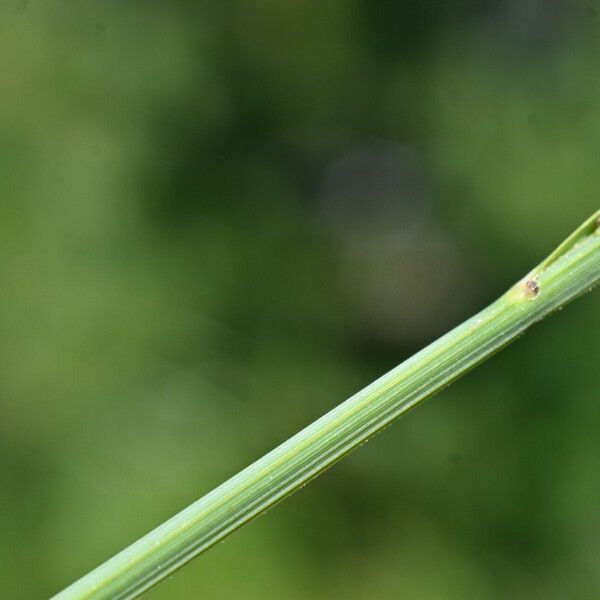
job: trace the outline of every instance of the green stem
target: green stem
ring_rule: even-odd
[[[418,403],[432,395],[512,341],[531,325],[589,289],[600,280],[600,211],[589,219],[539,265],[492,304],[363,389],[275,449],[55,596],[56,600],[134,598],[250,520],[264,512],[328,468],[346,454],[381,430]]]

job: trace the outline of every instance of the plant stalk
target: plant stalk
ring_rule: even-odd
[[[600,210],[585,222],[539,265],[492,304],[363,389],[245,469],[55,596],[55,600],[94,600],[135,598],[199,554],[265,511],[317,476],[342,457],[380,431],[417,404],[435,393],[515,339],[531,325],[593,287],[600,279]]]

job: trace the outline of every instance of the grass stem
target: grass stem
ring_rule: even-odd
[[[429,397],[511,342],[531,325],[593,287],[600,279],[600,210],[585,222],[539,265],[492,304],[366,387],[248,467],[55,596],[55,600],[112,599],[134,598],[243,525],[267,510],[321,473],[342,457],[380,431],[417,404]]]

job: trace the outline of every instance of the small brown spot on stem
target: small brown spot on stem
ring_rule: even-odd
[[[528,296],[533,297],[537,296],[539,294],[540,288],[540,287],[538,283],[535,279],[531,279],[526,281],[525,285]]]

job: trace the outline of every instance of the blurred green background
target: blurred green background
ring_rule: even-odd
[[[19,600],[50,596],[483,306],[525,273],[598,206],[600,139],[600,3],[570,0],[344,1],[70,1],[0,0],[0,578],[3,597]],[[600,598],[600,412],[598,376],[600,294],[584,297],[400,422],[279,507],[192,563],[148,595],[155,600],[240,598],[583,599]]]

